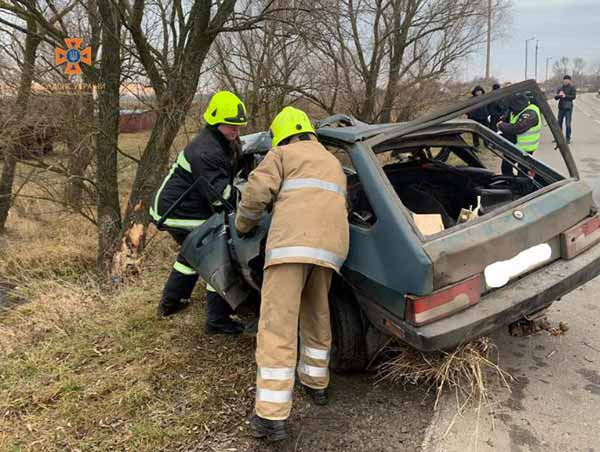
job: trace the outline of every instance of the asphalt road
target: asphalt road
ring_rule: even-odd
[[[510,337],[506,331],[499,331],[493,338],[498,347],[501,365],[517,378],[511,394],[498,391],[492,416],[488,411],[480,413],[471,408],[456,419],[456,404],[448,397],[430,424],[426,451],[505,451],[516,452],[561,451],[600,451],[600,277],[566,296],[549,310],[548,318],[553,324],[566,320],[570,328],[564,336],[555,337],[545,333],[522,338]],[[573,121],[573,136],[571,148],[582,176],[600,193],[600,99],[592,94],[584,94],[577,98]],[[553,149],[550,137],[547,130],[543,135],[541,149],[536,156],[559,171],[565,171],[559,153]],[[443,435],[454,420],[450,433]]]

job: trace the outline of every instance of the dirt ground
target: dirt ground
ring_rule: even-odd
[[[371,452],[412,451],[421,450],[421,445],[433,413],[433,398],[427,395],[422,388],[405,388],[389,385],[373,386],[373,374],[337,375],[333,374],[332,379],[330,404],[325,407],[318,407],[311,404],[300,388],[296,384],[294,409],[289,428],[290,437],[287,441],[276,444],[268,444],[250,437],[247,425],[240,431],[231,431],[214,437],[197,446],[197,451],[226,451],[273,452],[304,451],[308,452],[367,451]]]

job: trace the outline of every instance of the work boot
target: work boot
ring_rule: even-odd
[[[262,418],[255,414],[250,420],[250,426],[252,434],[255,438],[261,438],[271,442],[285,440],[287,437],[286,424],[286,420],[271,420]]]
[[[206,317],[206,321],[204,329],[206,334],[240,334],[244,331],[244,327],[242,324],[231,319],[230,315],[233,314],[233,310],[226,301],[215,292],[207,292]]]
[[[244,325],[230,318],[224,319],[214,320],[210,322],[206,322],[204,329],[205,334],[209,335],[220,334],[236,335],[241,334],[244,330]]]
[[[328,404],[329,400],[328,388],[319,389],[315,389],[302,384],[302,386],[307,394],[310,396],[314,404],[319,406],[323,406]]]
[[[159,318],[166,317],[170,316],[186,308],[190,305],[190,299],[176,300],[162,297],[157,308],[157,315]]]
[[[157,310],[158,317],[166,317],[174,314],[184,309],[189,306],[190,298],[195,285],[198,279],[198,275],[186,275],[181,273],[174,269],[172,269],[164,288]]]

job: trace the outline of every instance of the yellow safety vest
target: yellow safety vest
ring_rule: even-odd
[[[538,106],[533,104],[531,104],[519,113],[515,115],[511,113],[510,122],[511,126],[517,123],[521,115],[528,110],[534,111],[537,114],[538,120],[537,124],[521,134],[517,135],[517,147],[524,152],[533,153],[538,149],[541,136],[542,123],[540,110]]]

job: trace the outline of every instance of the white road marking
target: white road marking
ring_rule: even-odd
[[[441,422],[441,413],[442,409],[439,405],[434,411],[431,421],[427,428],[425,433],[424,438],[421,444],[421,450],[425,452],[436,452],[436,444],[441,438],[440,432],[442,428]],[[439,403],[449,403],[449,398],[443,396]]]

